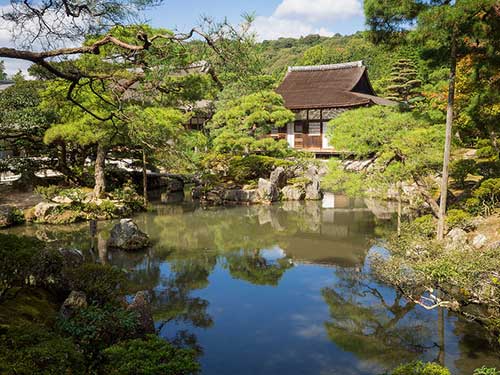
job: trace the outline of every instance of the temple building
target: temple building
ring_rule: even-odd
[[[337,152],[329,144],[326,134],[327,122],[348,110],[371,105],[395,105],[396,103],[376,96],[368,78],[367,69],[362,61],[338,64],[313,66],[302,66],[290,67],[282,83],[275,91],[284,97],[285,106],[296,114],[296,120],[284,127],[273,130],[272,136],[281,139],[286,139],[291,147],[313,152],[318,156],[323,155],[335,154]]]

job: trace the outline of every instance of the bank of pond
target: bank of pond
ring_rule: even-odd
[[[394,229],[388,212],[369,201],[370,210],[363,202],[352,200],[341,207],[329,196],[322,202],[285,202],[268,206],[203,207],[193,202],[154,205],[154,210],[134,215],[134,222],[151,238],[152,246],[143,251],[127,252],[107,248],[109,233],[116,221],[89,222],[62,226],[33,224],[10,228],[0,233],[38,239],[51,249],[77,249],[83,256],[86,272],[67,276],[71,290],[87,288],[84,313],[61,318],[61,300],[40,287],[9,292],[0,304],[1,330],[8,330],[30,317],[46,328],[41,337],[55,331],[84,351],[82,365],[97,373],[191,373],[199,370],[204,374],[337,374],[368,375],[388,373],[401,364],[417,360],[439,363],[449,368],[453,375],[468,375],[483,366],[500,368],[500,357],[487,332],[479,325],[444,309],[427,310],[407,301],[397,290],[374,281],[370,272],[370,254],[384,252],[378,240]],[[132,372],[132,368],[140,363],[140,353],[152,352],[163,344],[147,334],[141,336],[142,344],[138,345],[135,329],[127,314],[139,291],[145,291],[151,304],[137,314],[144,319],[144,311],[151,310],[157,335],[170,343],[162,350],[171,355],[151,359],[151,363],[166,364],[160,372]],[[118,302],[100,300],[98,286],[90,287],[84,281],[96,275],[93,264],[124,272],[126,281],[125,299]],[[104,326],[95,328],[107,341],[97,351],[85,352],[98,336],[81,325],[97,317],[108,320],[117,335],[123,335],[122,343],[106,339]],[[16,361],[15,356],[4,355],[2,361]],[[129,363],[129,368],[117,366],[116,361]],[[104,282],[96,277],[95,283]]]

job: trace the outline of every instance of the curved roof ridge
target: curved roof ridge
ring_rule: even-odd
[[[348,69],[360,67],[365,67],[363,60],[358,61],[350,62],[334,64],[321,65],[299,66],[292,66],[288,67],[288,72],[316,71],[335,70],[344,69]]]

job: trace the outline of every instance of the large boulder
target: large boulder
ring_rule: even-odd
[[[83,309],[88,307],[88,301],[87,303],[86,293],[77,291],[72,291],[63,303],[60,309],[60,314],[63,319],[68,319],[74,315],[76,311]]]
[[[60,206],[60,204],[54,203],[40,202],[35,206],[34,211],[34,215],[36,219],[36,220],[43,221],[47,221],[48,217],[49,216],[57,212]]]
[[[76,268],[80,266],[84,263],[84,258],[83,254],[80,250],[76,249],[65,248],[61,248],[57,251],[61,254],[63,260],[63,264],[65,267],[72,268]]]
[[[270,178],[270,182],[277,186],[280,189],[286,186],[289,177],[287,171],[282,167],[277,167],[276,169],[271,172]]]
[[[467,242],[467,233],[463,230],[459,228],[454,228],[447,234],[447,238],[453,246],[461,245],[465,245]]]
[[[306,196],[306,191],[300,186],[285,186],[282,190],[282,199],[285,201],[298,201],[303,200]]]
[[[258,183],[257,196],[262,202],[267,203],[276,202],[279,198],[279,191],[276,185],[271,182],[271,181],[260,178]]]
[[[150,245],[150,241],[148,235],[141,231],[132,219],[121,219],[112,229],[110,238],[108,241],[108,245],[110,248],[114,248],[132,251],[137,250],[144,249]]]
[[[224,201],[230,202],[241,203],[254,203],[257,199],[257,193],[255,189],[230,189],[224,191],[223,197]]]
[[[483,234],[477,234],[472,240],[472,245],[474,248],[479,249],[485,246],[488,240],[488,238]]]
[[[320,182],[319,178],[316,177],[312,179],[310,183],[306,185],[305,192],[305,199],[308,200],[321,200],[323,197],[323,193],[321,189]]]
[[[148,291],[138,291],[133,300],[127,308],[127,310],[135,312],[137,314],[139,325],[139,329],[141,334],[155,334],[155,329],[152,311],[149,295]]]

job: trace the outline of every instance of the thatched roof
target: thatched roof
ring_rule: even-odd
[[[275,90],[284,97],[286,108],[293,109],[300,109],[354,107],[371,104],[394,105],[395,103],[376,96],[368,78],[367,69],[361,61],[339,64],[290,67],[282,84]]]

